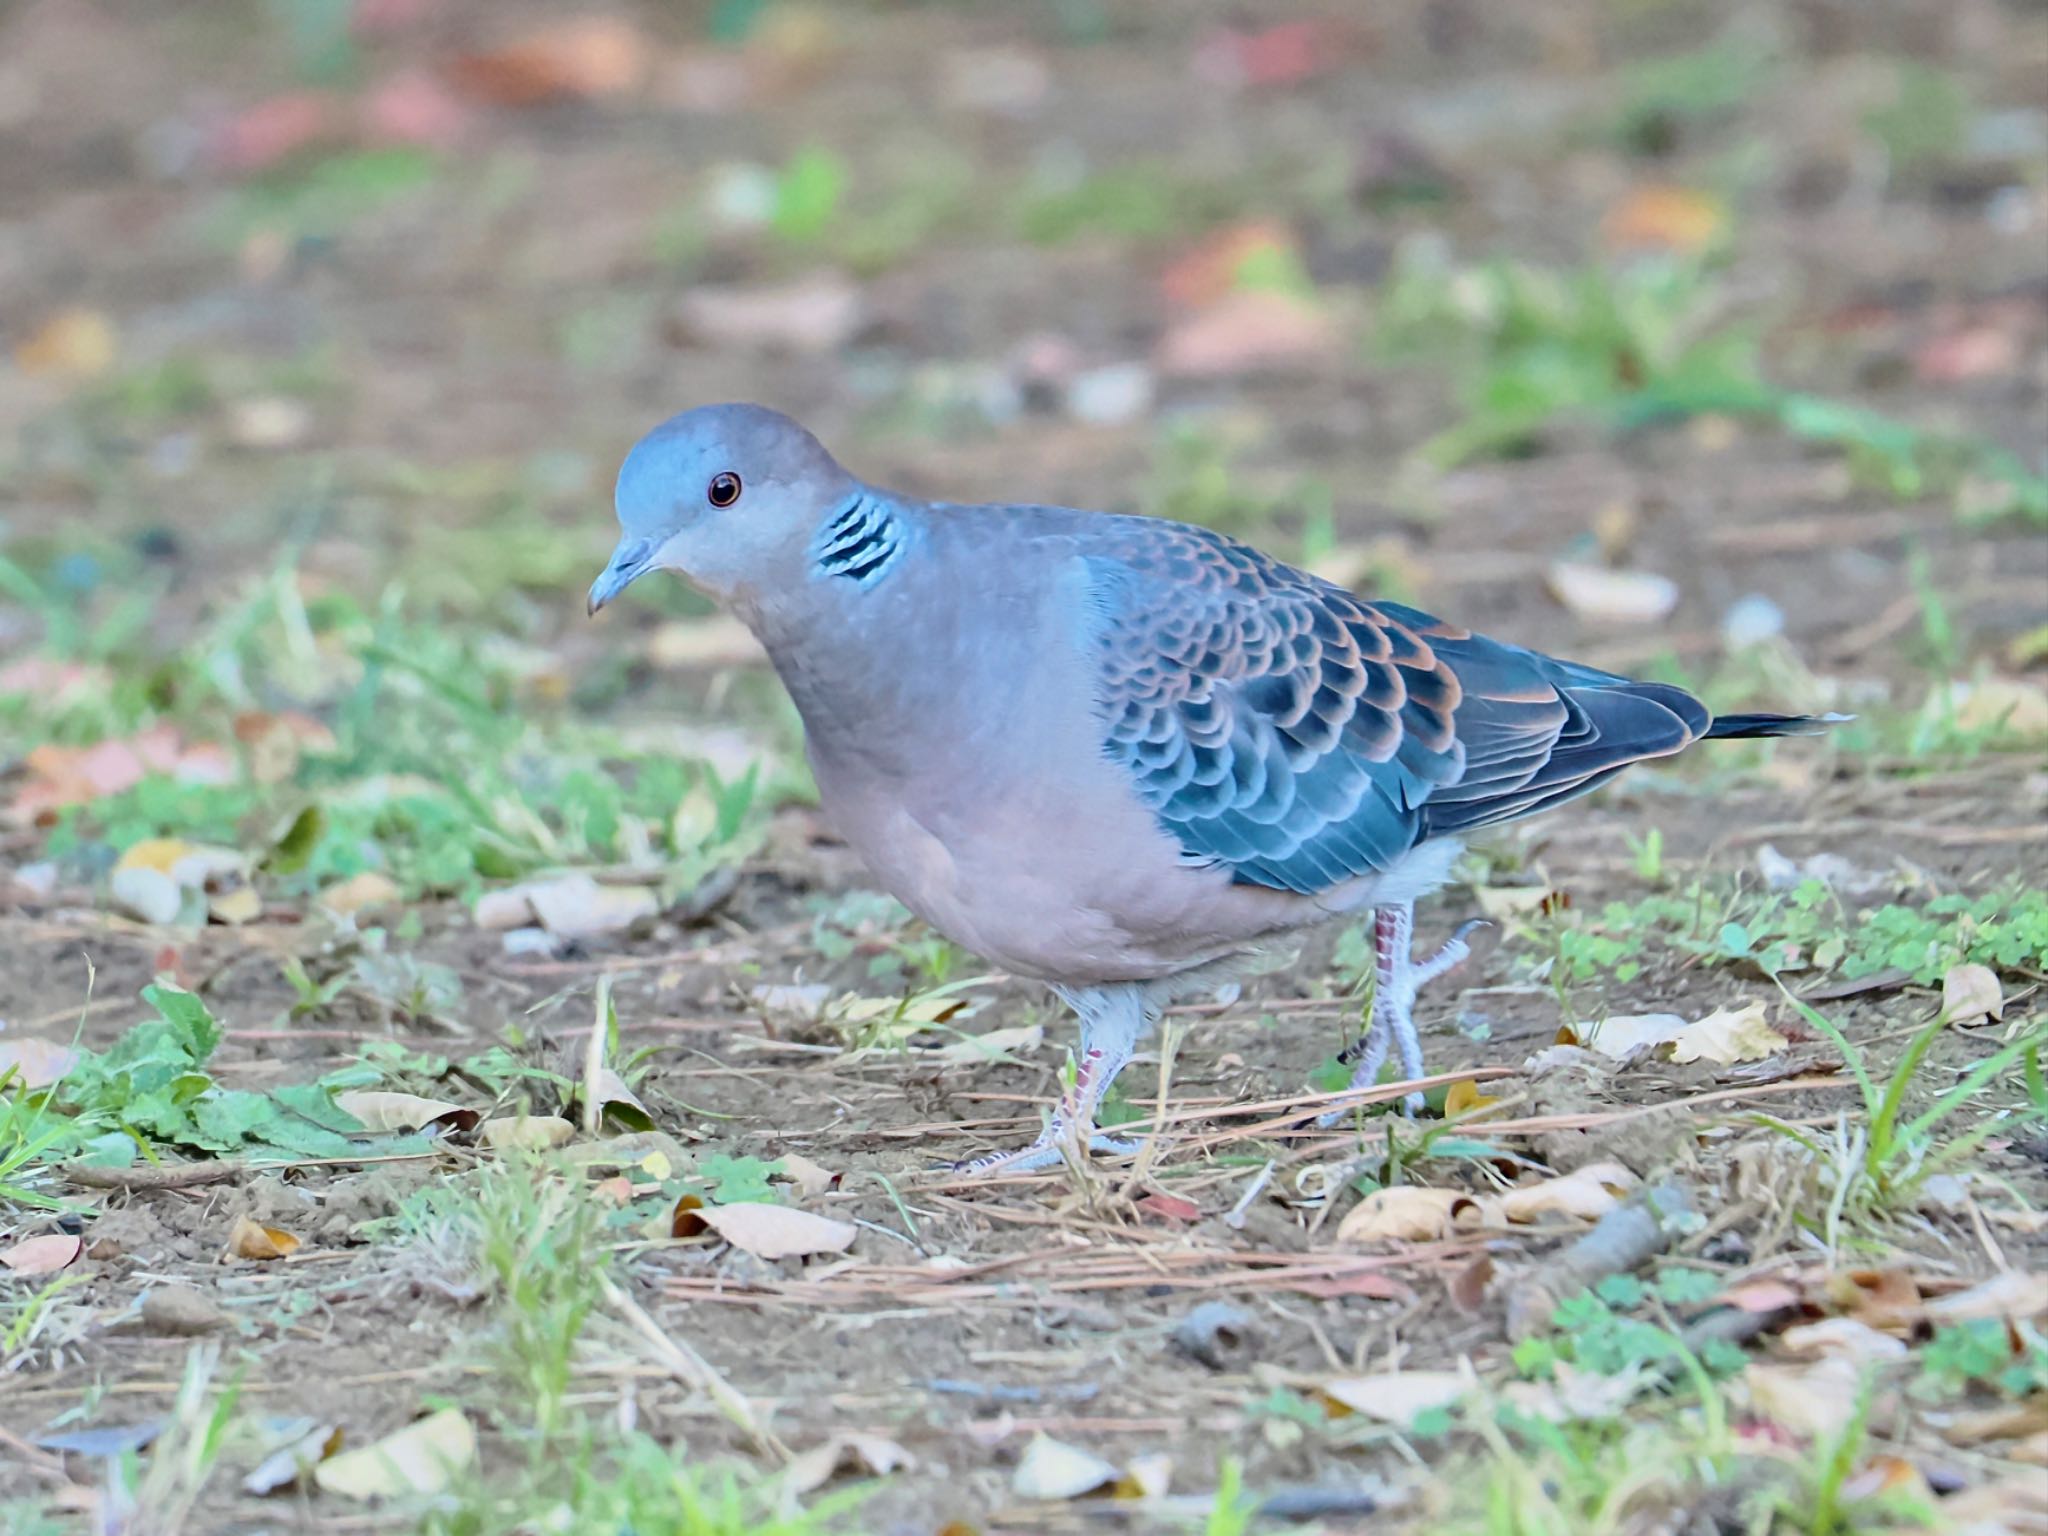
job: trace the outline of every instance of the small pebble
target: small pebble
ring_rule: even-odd
[[[553,955],[557,941],[545,928],[529,926],[510,930],[504,933],[501,941],[504,954],[515,957],[536,956],[548,957]]]
[[[138,865],[115,870],[110,882],[110,894],[114,907],[124,914],[144,923],[161,926],[175,922],[182,906],[182,894],[178,884],[172,877],[156,869]]]

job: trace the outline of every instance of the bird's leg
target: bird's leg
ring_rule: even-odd
[[[1137,1143],[1100,1134],[1095,1129],[1095,1113],[1110,1084],[1135,1053],[1137,1045],[1156,1021],[1158,1011],[1143,987],[1134,984],[1082,989],[1054,988],[1075,1009],[1080,1021],[1080,1045],[1071,1085],[1064,1090],[1039,1136],[1029,1145],[1011,1152],[992,1154],[956,1165],[956,1173],[1030,1172],[1062,1161],[1064,1145],[1073,1137],[1082,1149],[1127,1156],[1137,1151]]]
[[[1479,919],[1462,924],[1445,944],[1425,960],[1417,962],[1412,955],[1413,909],[1410,903],[1384,905],[1375,911],[1375,992],[1366,1034],[1345,1053],[1345,1059],[1357,1058],[1350,1087],[1354,1089],[1374,1086],[1391,1048],[1398,1046],[1404,1072],[1410,1080],[1424,1075],[1422,1052],[1412,1012],[1420,987],[1456,969],[1469,955],[1468,935],[1485,924]],[[1407,1094],[1404,1107],[1411,1115],[1423,1106],[1420,1091]],[[1335,1124],[1348,1112],[1340,1110],[1325,1115],[1318,1123]]]

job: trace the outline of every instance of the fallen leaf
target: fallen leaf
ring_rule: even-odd
[[[1525,1223],[1546,1215],[1561,1215],[1584,1220],[1596,1220],[1615,1208],[1642,1181],[1630,1170],[1618,1162],[1604,1162],[1586,1165],[1567,1175],[1511,1190],[1497,1199],[1499,1212],[1509,1223]]]
[[[1554,596],[1575,616],[1599,623],[1642,624],[1659,622],[1672,614],[1680,598],[1679,586],[1669,578],[1651,572],[1620,570],[1581,562],[1559,561],[1549,567],[1546,580]]]
[[[644,81],[651,64],[651,48],[639,29],[621,17],[587,16],[561,20],[499,47],[458,57],[447,66],[447,75],[458,90],[496,106],[527,107],[558,100],[603,98],[631,93]]]
[[[497,1117],[484,1121],[478,1128],[478,1141],[492,1150],[545,1150],[566,1144],[574,1138],[577,1130],[572,1122],[560,1116],[546,1115],[539,1116],[518,1115]]]
[[[1446,1090],[1443,1114],[1446,1118],[1482,1111],[1499,1103],[1499,1098],[1481,1093],[1473,1079],[1459,1079],[1450,1084]]]
[[[1959,1413],[1939,1424],[1941,1435],[1952,1444],[1971,1445],[1993,1440],[2015,1439],[2048,1433],[2048,1394],[2037,1392],[2024,1399],[1986,1409]]]
[[[1898,1268],[1879,1270],[1836,1271],[1826,1277],[1824,1289],[1829,1300],[1847,1314],[1880,1331],[1910,1336],[1925,1316],[1925,1306],[1917,1283],[1908,1271]]]
[[[263,904],[260,895],[252,886],[241,885],[208,898],[207,907],[209,916],[216,922],[226,926],[241,926],[256,920],[262,914]]]
[[[1621,1061],[1639,1049],[1670,1046],[1670,1059],[1681,1064],[1704,1059],[1720,1064],[1763,1059],[1788,1047],[1789,1040],[1767,1024],[1764,1003],[1754,1000],[1740,1007],[1720,1009],[1690,1024],[1676,1014],[1620,1015],[1581,1023],[1566,1032],[1577,1038],[1560,1043],[1581,1043],[1611,1058]]]
[[[1456,1271],[1446,1283],[1447,1294],[1458,1309],[1469,1314],[1478,1312],[1482,1307],[1495,1274],[1495,1263],[1490,1255],[1480,1254]]]
[[[858,1234],[854,1225],[787,1206],[761,1202],[737,1202],[705,1207],[695,1213],[702,1222],[736,1247],[765,1260],[847,1251]]]
[[[1787,1365],[1751,1362],[1741,1378],[1753,1412],[1806,1440],[1832,1439],[1841,1433],[1856,1414],[1864,1369],[1857,1361],[1842,1355],[1828,1355],[1811,1364]]]
[[[1480,1204],[1465,1192],[1400,1185],[1373,1191],[1348,1213],[1339,1226],[1335,1239],[1341,1243],[1387,1240],[1423,1241],[1442,1237],[1479,1216]]]
[[[790,1180],[803,1195],[812,1196],[823,1194],[835,1187],[840,1181],[841,1175],[826,1169],[800,1154],[786,1153],[780,1158],[781,1174]]]
[[[796,1494],[807,1494],[829,1482],[837,1473],[848,1472],[882,1476],[916,1467],[916,1458],[897,1442],[878,1435],[856,1432],[842,1432],[792,1459],[784,1474],[786,1484]]]
[[[315,899],[318,906],[342,916],[350,916],[397,903],[402,898],[402,891],[395,881],[377,871],[365,871],[323,889]]]
[[[1569,1361],[1554,1361],[1550,1380],[1511,1382],[1501,1389],[1502,1398],[1518,1410],[1549,1423],[1603,1423],[1613,1420],[1643,1391],[1649,1375],[1639,1361],[1611,1374],[1573,1366]]]
[[[832,990],[824,984],[765,984],[753,986],[747,997],[773,1036],[822,1021]]]
[[[1942,986],[1942,1012],[1951,1024],[1967,1026],[1987,1020],[2002,1020],[2005,1003],[1999,978],[1989,967],[1978,963],[1963,963],[1951,967],[1944,975]]]
[[[1975,1320],[1996,1318],[2015,1323],[2028,1322],[2048,1312],[2048,1272],[2008,1270],[1967,1289],[1927,1301],[1924,1308],[1926,1319],[1937,1325],[1950,1325]]]
[[[373,1132],[413,1132],[429,1128],[467,1132],[475,1129],[481,1117],[480,1111],[452,1103],[401,1092],[378,1090],[347,1090],[334,1095],[334,1104]]]
[[[1337,350],[1338,334],[1326,308],[1291,293],[1270,289],[1239,289],[1171,326],[1160,342],[1156,364],[1163,374],[1184,378],[1213,379],[1284,370],[1330,357]]]
[[[245,1492],[258,1496],[265,1496],[301,1482],[317,1465],[339,1452],[344,1437],[339,1426],[311,1421],[299,1421],[303,1426],[290,1435],[243,1478],[242,1486]]]
[[[1922,723],[1939,728],[1945,726],[1964,732],[2003,732],[2021,740],[2033,741],[2048,737],[2048,690],[2030,683],[1998,678],[1936,683],[1922,710]]]
[[[175,881],[168,875],[148,866],[114,870],[109,879],[109,899],[116,910],[140,922],[154,926],[163,926],[176,921],[184,907],[183,894]]]
[[[340,1496],[362,1500],[431,1495],[441,1492],[476,1459],[477,1443],[473,1427],[460,1409],[447,1408],[421,1419],[371,1445],[337,1454],[314,1468],[314,1479],[321,1489]]]
[[[111,321],[103,312],[81,306],[59,310],[14,349],[14,362],[24,373],[80,379],[98,376],[112,366],[117,353],[116,331]]]
[[[1612,251],[1656,249],[1687,253],[1696,252],[1711,244],[1724,228],[1724,213],[1718,201],[1697,191],[1668,185],[1651,185],[1638,188],[1609,210],[1600,226],[1603,242]]]
[[[843,274],[827,271],[781,285],[748,286],[700,284],[689,289],[678,302],[673,317],[678,340],[713,349],[733,348],[757,352],[815,356],[833,353],[851,341],[867,323],[867,308],[859,288]]]
[[[1459,1371],[1419,1370],[1386,1372],[1358,1377],[1335,1378],[1317,1384],[1319,1394],[1348,1411],[1383,1422],[1406,1428],[1421,1414],[1451,1407],[1474,1390],[1478,1384],[1469,1374]]]
[[[1021,1498],[1049,1501],[1072,1499],[1117,1481],[1122,1476],[1119,1468],[1088,1451],[1035,1432],[1012,1475],[1012,1491]]]
[[[68,1074],[79,1060],[79,1053],[73,1047],[38,1037],[24,1037],[16,1039],[0,1039],[0,1080],[7,1080],[13,1087],[36,1089],[49,1086]]]
[[[601,1065],[594,1074],[594,1082],[578,1084],[576,1104],[584,1105],[586,1087],[596,1102],[596,1122],[609,1122],[635,1132],[653,1131],[655,1123],[651,1113],[615,1069]],[[593,1123],[586,1115],[585,1125],[590,1127]]]
[[[1909,1349],[1904,1341],[1850,1317],[1837,1317],[1789,1327],[1780,1335],[1780,1342],[1787,1351],[1798,1356],[1842,1355],[1854,1360],[1875,1361],[1904,1358]]]
[[[238,1258],[255,1261],[273,1260],[287,1257],[301,1247],[301,1240],[283,1229],[262,1225],[245,1214],[236,1218],[227,1241],[227,1251]]]
[[[1285,225],[1272,220],[1252,220],[1213,233],[1171,264],[1159,279],[1162,291],[1168,302],[1191,310],[1212,305],[1240,287],[1243,276],[1267,266],[1299,265],[1301,260],[1295,236]]]
[[[1122,1475],[1111,1490],[1116,1498],[1128,1500],[1162,1500],[1170,1491],[1174,1459],[1168,1452],[1154,1452],[1133,1457],[1127,1462]]]
[[[1796,1287],[1785,1282],[1769,1279],[1748,1282],[1731,1288],[1723,1293],[1718,1299],[1744,1312],[1757,1315],[1768,1314],[1800,1306],[1804,1300],[1803,1293]]]
[[[578,874],[528,884],[520,888],[540,925],[560,939],[587,939],[621,931],[659,916],[659,895],[650,887],[601,884],[588,875]]]
[[[1186,1224],[1198,1221],[1201,1216],[1201,1209],[1196,1203],[1183,1197],[1154,1192],[1135,1201],[1136,1208],[1166,1220]]]
[[[82,1238],[74,1234],[53,1233],[23,1239],[0,1251],[0,1265],[17,1274],[30,1276],[48,1274],[66,1267],[77,1260],[83,1248]]]

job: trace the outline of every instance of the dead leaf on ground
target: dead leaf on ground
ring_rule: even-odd
[[[1479,1112],[1496,1105],[1499,1101],[1498,1097],[1481,1093],[1473,1079],[1459,1079],[1447,1086],[1443,1113],[1446,1118]]]
[[[357,1500],[387,1499],[438,1494],[476,1459],[477,1441],[473,1427],[460,1409],[448,1408],[427,1416],[369,1446],[342,1452],[319,1464],[314,1471],[315,1482],[325,1491]]]
[[[1478,1387],[1476,1380],[1462,1371],[1415,1370],[1383,1372],[1367,1376],[1335,1378],[1318,1383],[1316,1392],[1342,1409],[1386,1423],[1406,1427],[1423,1413],[1451,1407]]]
[[[1269,289],[1240,289],[1172,325],[1160,342],[1156,362],[1161,373],[1182,378],[1214,379],[1290,369],[1325,359],[1337,352],[1338,330],[1327,308],[1290,293]]]
[[[791,1207],[763,1202],[736,1202],[700,1208],[695,1216],[732,1245],[765,1260],[846,1252],[858,1234],[855,1225]]]
[[[1598,1423],[1612,1420],[1645,1389],[1651,1378],[1641,1362],[1611,1374],[1575,1367],[1569,1361],[1554,1361],[1550,1380],[1513,1382],[1502,1388],[1502,1398],[1519,1410],[1549,1423]]]
[[[92,803],[127,790],[154,775],[189,785],[225,786],[233,783],[239,773],[231,753],[213,743],[186,743],[174,726],[156,726],[126,738],[110,738],[81,748],[50,743],[31,748],[23,762],[28,778],[6,810],[4,820],[19,826],[47,824],[65,807]]]
[[[228,1236],[227,1251],[237,1258],[253,1261],[265,1261],[286,1258],[299,1249],[301,1240],[286,1230],[261,1224],[245,1214],[237,1217]]]
[[[2022,1400],[1986,1409],[1961,1412],[1937,1421],[1941,1434],[1952,1444],[1971,1445],[1996,1440],[2014,1440],[2048,1433],[2048,1394],[2036,1393]]]
[[[1691,189],[1668,185],[1650,185],[1637,188],[1607,212],[1600,227],[1603,243],[1612,251],[1655,249],[1685,253],[1697,252],[1713,242],[1724,226],[1724,213],[1718,200]]]
[[[477,1129],[479,1143],[493,1150],[545,1150],[564,1145],[574,1138],[577,1130],[572,1122],[560,1116],[546,1115],[501,1116],[484,1121]]]
[[[38,1037],[23,1037],[18,1039],[0,1041],[0,1079],[5,1079],[13,1070],[12,1086],[31,1090],[46,1087],[60,1080],[78,1063],[79,1053],[73,1047]]]
[[[401,888],[391,878],[376,871],[365,871],[323,889],[315,899],[317,905],[340,916],[352,916],[399,902],[402,896]]]
[[[1878,1361],[1904,1358],[1909,1349],[1904,1341],[1850,1317],[1835,1317],[1785,1328],[1779,1340],[1787,1351],[1798,1356],[1841,1355],[1854,1360]]]
[[[1791,1042],[1767,1023],[1765,1005],[1758,999],[1737,1007],[1719,1009],[1690,1024],[1676,1014],[1619,1015],[1579,1024],[1570,1032],[1577,1038],[1560,1043],[1581,1043],[1617,1060],[1624,1059],[1637,1049],[1670,1046],[1670,1060],[1680,1064],[1703,1060],[1723,1065],[1764,1059],[1785,1049]]]
[[[375,1133],[414,1132],[428,1129],[466,1133],[475,1130],[482,1114],[479,1110],[418,1095],[386,1090],[349,1090],[334,1094],[334,1104]]]
[[[24,373],[75,379],[93,378],[106,372],[115,362],[118,346],[114,324],[103,312],[83,306],[59,310],[14,349],[14,362]]]
[[[76,1234],[53,1233],[26,1238],[0,1251],[0,1265],[16,1274],[30,1276],[49,1274],[66,1267],[77,1260],[82,1250],[82,1239]]]
[[[1858,1361],[1839,1354],[1826,1356],[1810,1364],[1787,1365],[1759,1362],[1749,1363],[1742,1378],[1752,1411],[1806,1440],[1834,1439],[1845,1429],[1858,1410],[1864,1369]]]
[[[1652,572],[1615,569],[1583,562],[1559,561],[1549,567],[1546,580],[1554,596],[1574,615],[1595,622],[1619,624],[1647,624],[1662,621],[1676,609],[1680,594],[1676,581]]]
[[[931,1053],[933,1059],[949,1065],[970,1065],[999,1060],[1007,1056],[1028,1054],[1042,1047],[1044,1040],[1043,1025],[1032,1025],[1001,1028],[951,1041]]]
[[[340,1426],[314,1421],[300,1421],[299,1426],[271,1451],[243,1479],[242,1486],[245,1492],[258,1496],[265,1496],[298,1484],[321,1463],[339,1452],[344,1438]]]
[[[450,81],[463,92],[495,106],[528,107],[561,100],[606,98],[631,93],[645,80],[652,63],[651,45],[636,26],[621,17],[587,16],[561,20],[504,45],[455,58],[445,68]]]
[[[784,1153],[780,1160],[780,1173],[792,1182],[801,1193],[807,1196],[816,1196],[827,1192],[838,1185],[842,1176],[797,1153]]]
[[[1012,1491],[1021,1498],[1043,1501],[1069,1500],[1116,1482],[1121,1476],[1120,1468],[1088,1451],[1037,1432],[1021,1456],[1012,1477]]]
[[[523,895],[537,922],[551,934],[560,939],[587,939],[622,931],[642,923],[651,923],[659,914],[659,895],[648,886],[603,884],[582,873],[514,887]]]
[[[819,1445],[797,1455],[790,1463],[785,1473],[786,1485],[796,1494],[808,1494],[843,1472],[881,1477],[916,1467],[916,1458],[897,1442],[878,1435],[856,1432],[841,1432]]]
[[[1343,1218],[1335,1238],[1340,1243],[1365,1242],[1386,1240],[1423,1241],[1445,1237],[1460,1226],[1476,1224],[1481,1212],[1479,1202],[1463,1191],[1398,1185],[1371,1192]]]
[[[2005,1002],[1998,976],[1989,967],[1978,963],[1963,963],[1951,967],[1944,975],[1942,985],[1942,1012],[1951,1024],[1966,1026],[1989,1020],[2003,1020]]]
[[[1829,1300],[1843,1312],[1879,1331],[1910,1337],[1925,1316],[1926,1309],[1917,1283],[1909,1272],[1898,1267],[1880,1270],[1838,1271],[1825,1276],[1824,1289]]]
[[[618,1072],[609,1066],[600,1066],[577,1086],[576,1105],[585,1112],[584,1123],[589,1128],[592,1118],[588,1113],[590,1101],[595,1103],[595,1120],[600,1126],[606,1123],[635,1132],[649,1132],[655,1129],[654,1117]]]
[[[1567,1175],[1514,1189],[1486,1204],[1493,1205],[1507,1222],[1520,1225],[1552,1214],[1587,1220],[1596,1220],[1614,1210],[1642,1180],[1623,1164],[1609,1161],[1587,1165]]]
[[[1938,1326],[1995,1318],[2021,1324],[2048,1314],[2048,1273],[2018,1270],[2008,1270],[1967,1289],[1925,1302],[1924,1312],[1928,1320]]]

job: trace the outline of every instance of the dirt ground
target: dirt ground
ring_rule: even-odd
[[[1606,666],[1687,678],[1723,704],[1859,712],[1841,739],[1710,750],[1491,839],[1471,874],[1422,909],[1425,940],[1484,910],[1499,922],[1420,1007],[1431,1068],[1505,1098],[1481,1161],[1417,1163],[1413,1181],[1477,1192],[1608,1163],[1683,1186],[1709,1220],[1648,1264],[1804,1288],[1795,1315],[1832,1316],[1818,1272],[1905,1270],[1929,1298],[2042,1266],[2041,1226],[1987,1227],[1984,1206],[2037,1212],[2048,1193],[2039,1129],[1976,1147],[1960,1204],[1917,1207],[1829,1255],[1811,1225],[1773,1220],[1761,1112],[1825,1135],[1859,1103],[1839,1053],[1762,974],[1652,936],[1628,966],[1557,989],[1551,926],[1703,880],[1757,889],[1761,854],[1837,857],[1872,878],[1850,905],[2039,889],[2048,800],[2041,750],[1919,748],[1905,731],[1937,680],[2001,678],[2039,698],[2048,541],[2027,516],[1959,516],[1953,487],[1878,485],[1854,455],[1734,412],[1625,425],[1564,413],[1506,453],[1419,473],[1414,450],[1460,418],[1455,360],[1380,346],[1373,308],[1418,248],[1567,268],[1616,259],[1615,215],[1652,185],[1729,188],[1713,302],[1748,319],[1772,382],[2004,448],[2038,474],[2048,429],[2048,15],[2037,6],[1555,4],[689,6],[606,10],[635,47],[535,101],[495,46],[564,27],[569,7],[362,0],[347,72],[310,82],[279,5],[14,0],[0,21],[0,561],[39,574],[97,561],[64,601],[93,624],[133,601],[136,622],[92,658],[143,692],[206,661],[228,615],[286,568],[309,602],[403,591],[429,621],[535,658],[492,707],[542,722],[796,774],[795,727],[764,668],[679,589],[581,611],[612,538],[609,477],[642,430],[688,404],[756,398],[796,414],[868,479],[962,502],[994,497],[1198,515],[1488,633]],[[1312,1079],[1357,1023],[1356,961],[1329,931],[1219,1003],[1183,1007],[1162,1136],[1147,1163],[968,1182],[947,1165],[1033,1134],[1072,1029],[1044,989],[999,978],[963,990],[970,1009],[892,1047],[761,1002],[761,986],[895,997],[916,981],[914,924],[859,916],[864,871],[799,792],[771,804],[731,887],[628,930],[511,954],[465,890],[406,889],[394,950],[459,978],[461,1003],[419,1018],[353,991],[306,1011],[285,962],[322,953],[311,892],[259,876],[263,913],[245,924],[149,925],[115,909],[110,833],[16,818],[0,834],[0,1039],[119,1040],[158,975],[196,990],[225,1028],[214,1080],[262,1092],[336,1072],[378,1040],[458,1062],[495,1044],[575,1080],[604,976],[652,1123],[693,1160],[804,1157],[833,1176],[801,1203],[859,1227],[845,1256],[785,1260],[610,1230],[620,1282],[796,1449],[872,1434],[908,1453],[852,1517],[873,1532],[1200,1529],[1226,1462],[1248,1493],[1325,1531],[1449,1528],[1477,1442],[1421,1437],[1334,1405],[1319,1384],[1385,1372],[1508,1369],[1507,1299],[1586,1229],[1570,1218],[1393,1243],[1336,1239],[1386,1122],[1304,1131]],[[364,1446],[436,1403],[487,1396],[490,1305],[392,1226],[420,1187],[467,1179],[484,1152],[461,1144],[387,1162],[305,1164],[175,1189],[32,1186],[74,1202],[68,1216],[0,1205],[0,1241],[71,1231],[84,1240],[61,1311],[0,1359],[0,1495],[68,1530],[110,1475],[93,1455],[35,1445],[48,1432],[165,1414],[194,1339],[142,1309],[148,1292],[193,1288],[251,1414],[310,1417]],[[1172,344],[1205,308],[1198,256],[1243,227],[1282,230],[1328,330],[1263,358],[1240,326],[1215,367],[1176,363]],[[580,1400],[708,1461],[777,1464],[656,1354],[593,1326]],[[1530,1071],[1569,1014],[1700,1016],[1757,1001],[1791,1043],[1762,1062],[1636,1060]],[[1867,1459],[1897,1456],[1940,1499],[2041,1475],[2032,1441],[1945,1441],[1904,1399],[1879,1413]],[[1941,1004],[1939,979],[1860,987],[1819,974],[1792,978],[1882,1073]],[[1644,66],[1734,39],[1772,61],[1754,86],[1615,134]],[[255,1497],[219,1477],[175,1530],[411,1529],[322,1493]],[[1115,1463],[1171,1457],[1167,1497],[1030,1498],[1017,1467],[1040,1433]],[[1873,134],[1900,60],[1954,85],[1966,126],[1919,161],[1874,165]],[[2037,960],[2003,966],[2004,1018],[1942,1033],[1913,1079],[1914,1110],[2039,1020]],[[757,176],[818,145],[851,169],[824,234],[761,234]],[[1674,579],[1675,607],[1630,624],[1560,602],[1549,573],[1566,554]],[[1171,189],[1156,214],[1126,186],[1054,236],[1016,207],[1109,166]],[[51,618],[0,582],[0,663],[61,652]],[[1763,1529],[1680,1499],[1596,1526],[1615,1531]],[[241,1215],[304,1240],[288,1263],[222,1260]],[[1077,405],[1074,377],[1129,364],[1145,395],[1130,411]],[[0,802],[33,778],[28,710],[0,716]],[[174,681],[153,705],[195,739],[232,739],[233,708],[180,705]],[[958,1033],[1040,1024],[1045,1042],[994,1062],[957,1050]],[[1769,645],[1737,655],[1727,637],[1739,603],[1783,621]],[[45,329],[66,312],[111,328],[111,363]],[[411,1065],[402,1087],[482,1106],[488,1090]],[[2022,1104],[2017,1064],[1944,1132]],[[704,318],[736,290],[769,291],[769,319]],[[1155,1054],[1123,1080],[1134,1110],[1158,1112]],[[1187,470],[1186,440],[1233,445],[1215,474]],[[480,1408],[486,1467],[517,1456]],[[298,707],[272,680],[248,708]],[[1306,1430],[1272,1402],[1323,1404]],[[51,884],[7,881],[54,858]]]

